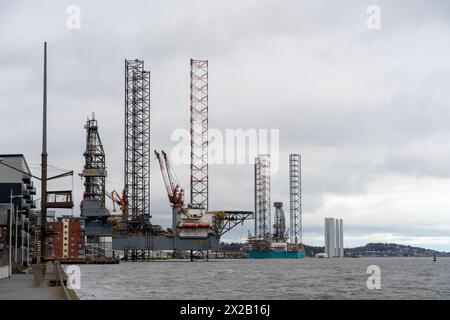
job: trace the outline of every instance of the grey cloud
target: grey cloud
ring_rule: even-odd
[[[2,1],[0,11],[0,106],[2,112],[0,146],[2,152],[24,153],[30,162],[39,163],[42,77],[42,41],[49,41],[49,139],[50,163],[79,172],[83,163],[84,133],[83,125],[86,117],[95,110],[107,156],[109,176],[108,189],[120,189],[123,178],[123,60],[127,58],[142,58],[152,73],[152,147],[169,150],[174,144],[169,137],[174,129],[189,127],[189,57],[209,58],[210,64],[210,126],[214,128],[279,128],[281,171],[272,178],[272,199],[288,202],[287,158],[289,153],[303,153],[305,230],[320,233],[324,202],[329,194],[355,196],[367,194],[372,184],[385,175],[446,178],[449,174],[445,161],[450,155],[446,140],[449,134],[448,84],[450,79],[449,44],[449,3],[445,1],[378,1],[382,14],[382,30],[375,32],[366,30],[366,9],[373,1],[253,1],[216,3],[202,1],[184,2],[132,1],[126,5],[104,1],[76,1],[81,8],[82,28],[78,31],[70,31],[65,27],[66,9],[71,2],[14,3]],[[253,206],[253,170],[251,165],[211,165],[211,207],[251,210]],[[155,223],[168,225],[169,210],[158,167],[152,162],[152,208]],[[362,219],[348,226],[348,233],[392,232],[413,235],[388,220],[389,213],[380,213],[387,219],[373,231]],[[431,218],[428,230],[414,229],[414,222],[421,213],[413,212],[409,221],[416,234],[432,234],[433,226],[448,223]],[[174,168],[188,191],[188,166],[179,165]],[[78,177],[74,179],[77,203],[82,195],[82,182]],[[55,188],[70,185],[70,181],[56,182]],[[252,230],[251,221],[241,228]],[[238,238],[243,231],[238,231],[233,236]]]

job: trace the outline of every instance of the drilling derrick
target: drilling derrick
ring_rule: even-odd
[[[86,232],[86,256],[92,255],[97,256],[104,256],[105,252],[104,241],[101,240],[106,236],[111,236],[109,231],[102,228],[107,222],[107,220],[110,215],[105,206],[105,180],[107,175],[105,159],[105,154],[100,136],[98,130],[98,125],[93,112],[91,120],[88,118],[84,127],[86,130],[86,149],[84,153],[85,163],[81,177],[84,178],[84,192],[81,204],[81,216],[85,218]]]
[[[190,76],[191,80],[190,87],[191,92],[190,97],[190,110],[191,114],[190,121],[191,149],[191,203],[194,208],[202,208],[208,210],[208,60],[197,60],[191,59],[191,71]]]
[[[105,207],[105,179],[107,175],[105,160],[105,154],[98,130],[97,120],[95,120],[95,115],[93,114],[91,119],[88,118],[85,126],[86,132],[86,151],[84,152],[85,164],[81,175],[84,179],[84,186],[85,188],[81,205],[81,215],[88,219],[91,217],[104,217],[109,215],[108,211]]]
[[[125,220],[142,223],[148,223],[150,219],[150,109],[150,72],[144,69],[144,61],[140,60],[125,60],[125,163],[124,182],[126,201]]]
[[[289,168],[290,190],[290,243],[296,245],[294,246],[302,245],[302,201],[301,178],[301,154],[291,154],[289,157]]]
[[[260,155],[255,159],[255,239],[268,240],[270,239],[271,214],[270,211],[271,210],[270,201],[270,155],[266,154]]]
[[[275,209],[274,222],[273,229],[274,227],[274,232],[273,237],[275,241],[280,242],[285,242],[286,240],[286,233],[285,216],[284,212],[282,208],[283,204],[282,202],[274,202]]]

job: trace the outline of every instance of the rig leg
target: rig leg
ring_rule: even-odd
[[[193,250],[190,250],[190,261],[193,262]]]

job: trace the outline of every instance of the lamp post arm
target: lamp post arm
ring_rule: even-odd
[[[73,171],[69,171],[65,173],[64,173],[48,178],[47,177],[47,181],[49,180],[56,179],[68,176],[73,176]]]
[[[41,178],[22,170],[14,167],[1,161],[0,160],[0,164],[1,164],[9,168],[24,174],[35,179],[40,180],[41,180]],[[47,182],[49,180],[56,179],[68,176],[73,176],[73,171],[69,171],[52,177],[47,178]]]

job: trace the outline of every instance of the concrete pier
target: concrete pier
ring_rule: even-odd
[[[0,300],[63,300],[64,298],[63,293],[61,287],[57,286],[53,287],[47,286],[36,286],[33,274],[14,274],[9,278],[0,280]]]
[[[66,284],[67,280],[67,276],[59,263],[48,262],[45,264],[37,264],[32,266],[33,273],[13,273],[11,277],[7,277],[0,280],[0,300],[77,300],[78,298],[73,290],[67,288]]]

